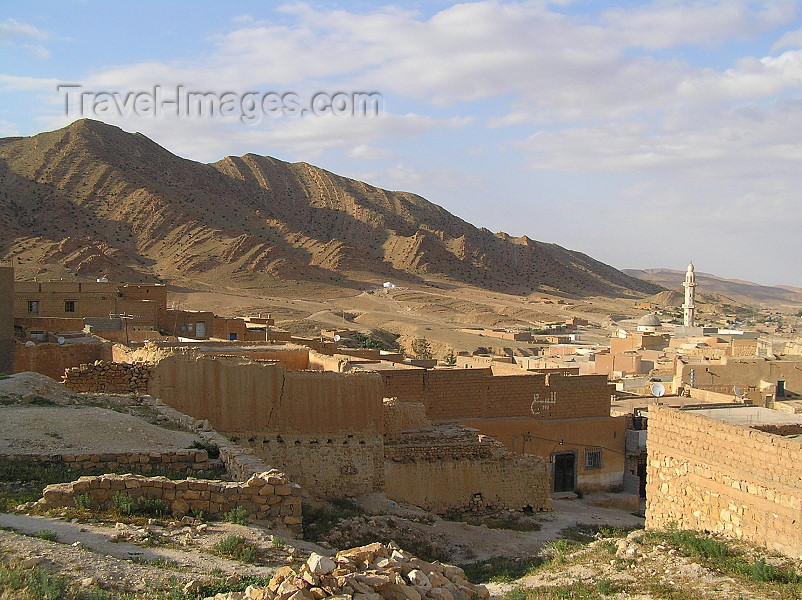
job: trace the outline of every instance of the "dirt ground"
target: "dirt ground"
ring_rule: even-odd
[[[74,453],[109,453],[143,451],[170,451],[188,448],[195,442],[200,442],[201,438],[189,432],[172,430],[151,424],[135,416],[104,408],[87,406],[67,406],[45,407],[12,405],[0,407],[0,454],[40,453],[45,454]]]

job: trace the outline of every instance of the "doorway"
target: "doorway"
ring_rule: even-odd
[[[569,492],[575,490],[575,471],[576,455],[573,453],[564,453],[554,455],[554,479],[553,492],[557,493],[562,492]]]
[[[785,390],[786,384],[785,380],[779,380],[778,382],[777,380],[776,391],[776,397],[780,398],[785,397]]]

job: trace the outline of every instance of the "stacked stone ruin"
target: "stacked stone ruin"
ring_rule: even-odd
[[[346,600],[488,600],[489,592],[485,586],[470,583],[461,568],[436,562],[431,563],[415,557],[392,543],[386,545],[377,542],[369,545],[340,551],[332,558],[313,553],[304,565],[297,570],[287,566],[278,569],[266,588],[248,587],[244,593],[234,592],[218,594],[206,600],[322,600],[329,598]]]
[[[110,393],[147,392],[151,374],[151,365],[139,362],[131,364],[102,361],[97,361],[92,364],[84,364],[66,370],[63,379],[64,385],[73,392],[80,393],[92,392],[99,393]]]
[[[36,504],[45,509],[75,505],[76,496],[89,494],[92,508],[105,509],[112,507],[114,495],[118,493],[129,494],[134,500],[141,497],[161,500],[174,517],[181,517],[192,511],[201,512],[209,516],[218,516],[237,508],[245,508],[255,519],[268,521],[271,525],[284,526],[294,534],[301,535],[301,490],[299,486],[289,481],[284,474],[276,470],[253,475],[245,482],[232,482],[190,479],[174,481],[163,477],[147,477],[129,474],[123,475],[107,474],[99,476],[84,476],[73,482],[49,485],[44,490],[42,499]]]

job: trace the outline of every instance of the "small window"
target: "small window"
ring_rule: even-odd
[[[28,313],[33,313],[38,314],[39,312],[39,302],[37,301],[28,301]]]
[[[31,338],[41,341],[45,341],[45,336],[44,331],[31,331],[29,335],[30,335]]]
[[[76,302],[73,300],[69,300],[65,301],[65,313],[74,313],[75,311],[75,306]]]
[[[585,469],[600,469],[602,465],[602,452],[601,448],[594,448],[592,449],[587,449],[585,452]]]

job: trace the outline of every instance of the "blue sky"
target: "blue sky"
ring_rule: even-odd
[[[681,1],[631,2],[405,2],[383,5],[371,2],[97,2],[0,2],[0,135],[28,135],[62,126],[81,116],[94,117],[146,135],[180,156],[208,162],[249,152],[309,163],[383,187],[416,192],[478,226],[564,245],[620,268],[666,267],[682,270],[692,258],[700,271],[767,284],[802,285],[802,208],[802,12],[797,2]],[[380,116],[264,116],[245,123],[238,115],[195,116],[109,111],[65,114],[65,97],[55,89],[58,83],[79,84],[82,91],[139,94],[158,86],[168,94],[177,87],[211,94],[294,93],[304,107],[316,92],[379,92],[382,99]]]

